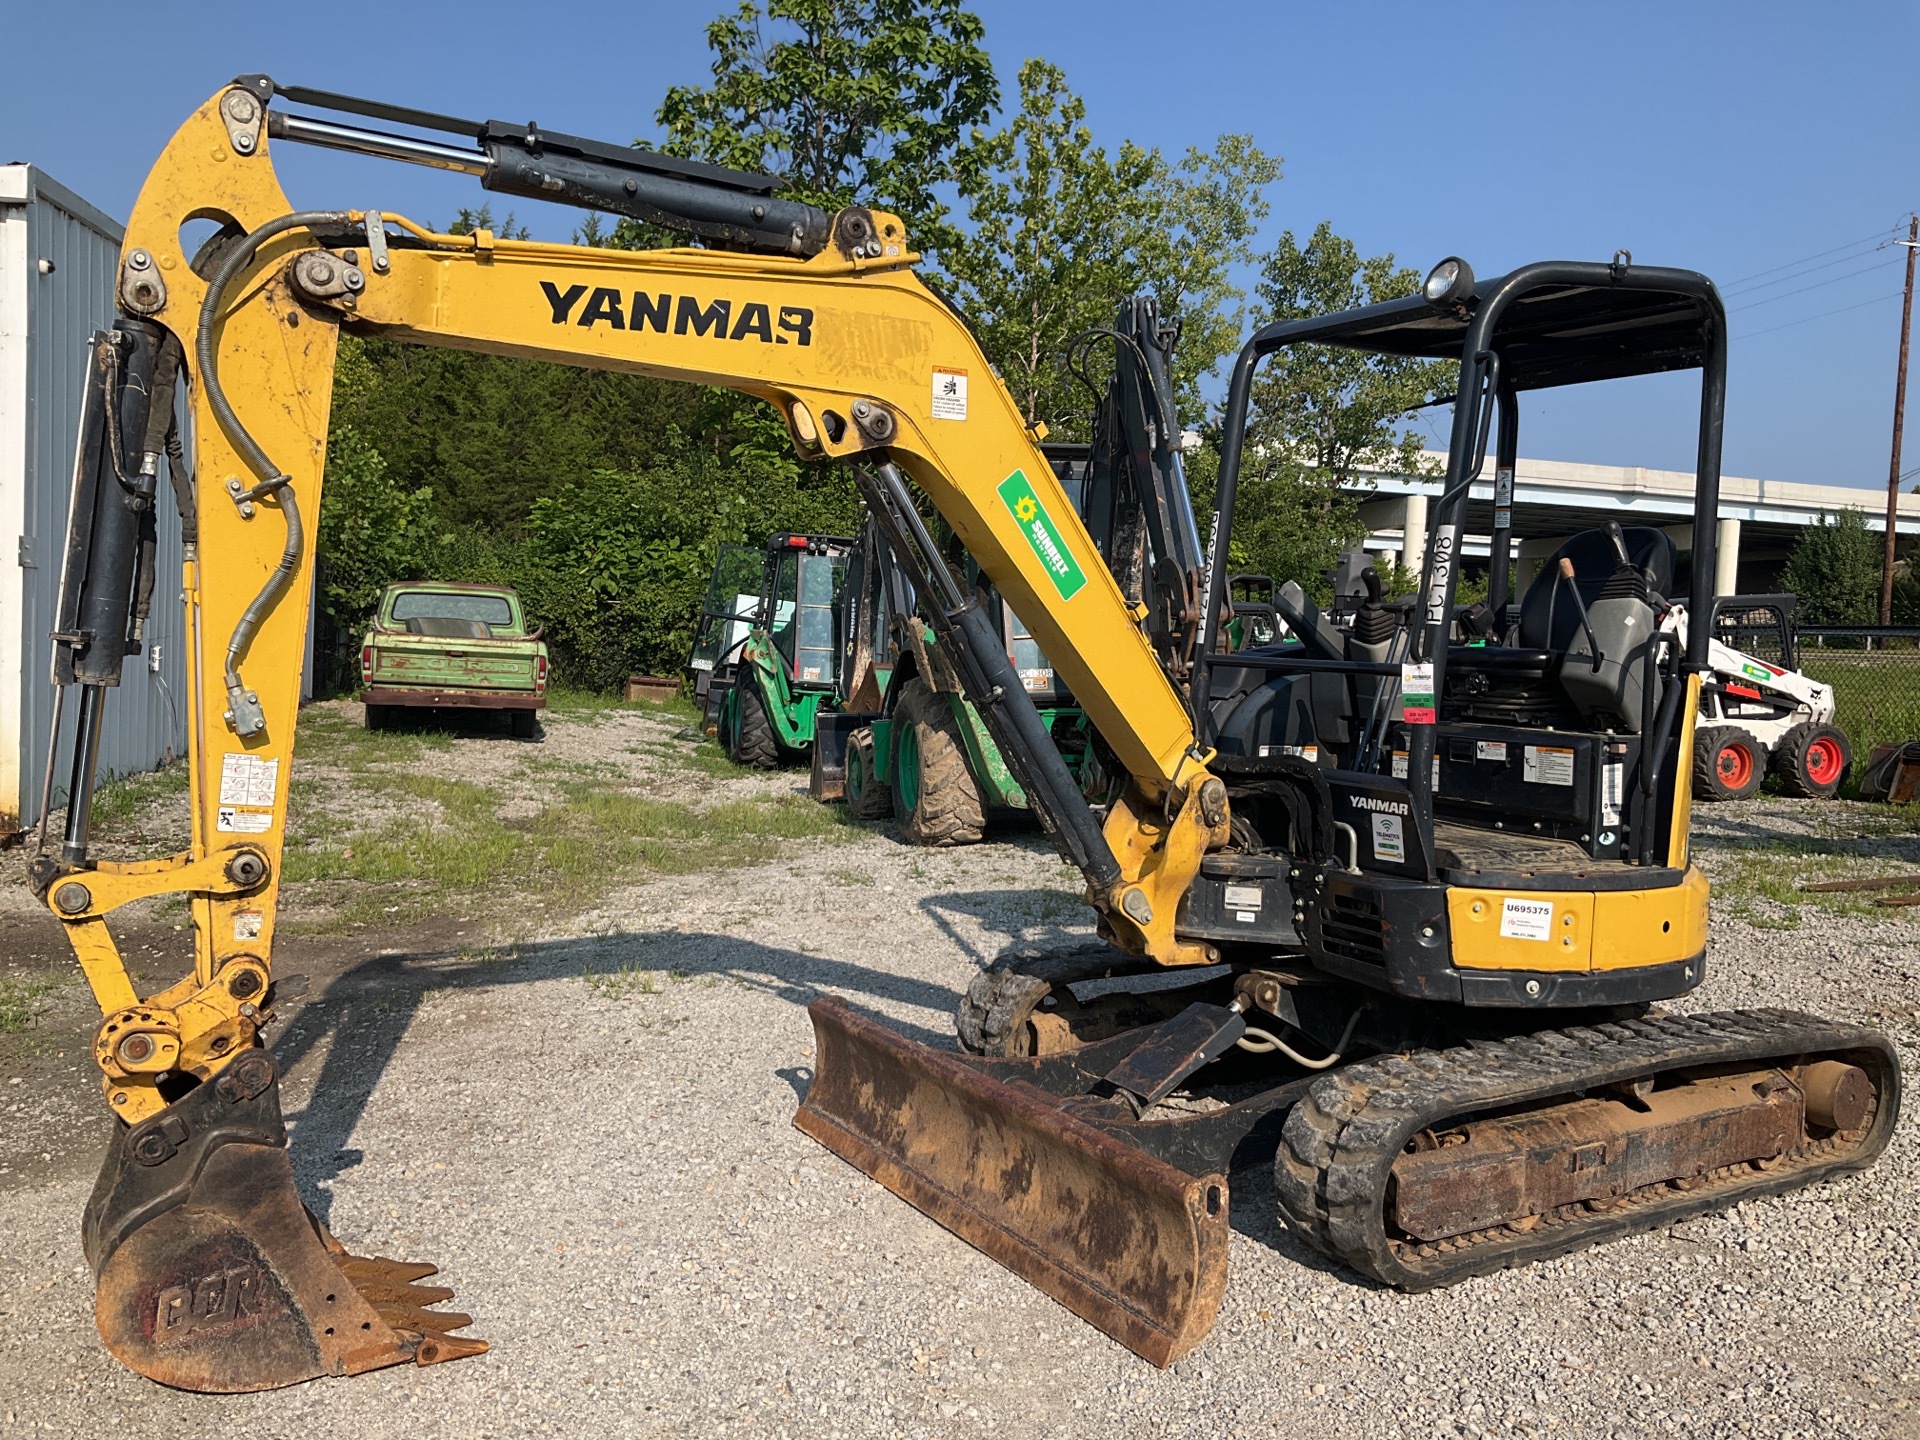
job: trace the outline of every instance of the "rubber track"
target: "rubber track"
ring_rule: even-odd
[[[1280,1212],[1287,1225],[1315,1248],[1388,1285],[1415,1292],[1551,1257],[1867,1167],[1885,1148],[1899,1111],[1899,1059],[1884,1036],[1867,1029],[1782,1010],[1753,1010],[1650,1018],[1533,1034],[1443,1051],[1420,1051],[1354,1063],[1321,1078],[1289,1114],[1274,1165]],[[1837,1052],[1868,1069],[1879,1096],[1874,1111],[1858,1135],[1818,1141],[1768,1170],[1744,1165],[1710,1175],[1692,1190],[1652,1185],[1623,1197],[1609,1210],[1563,1207],[1522,1233],[1502,1226],[1428,1246],[1393,1240],[1385,1233],[1384,1209],[1390,1171],[1409,1139],[1423,1128],[1498,1108],[1570,1097],[1575,1092],[1678,1068],[1736,1063],[1788,1064]]]

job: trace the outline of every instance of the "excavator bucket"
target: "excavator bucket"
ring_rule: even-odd
[[[809,1006],[816,1037],[815,1078],[794,1120],[798,1128],[1145,1359],[1164,1367],[1188,1352],[1212,1327],[1225,1289],[1228,1245],[1226,1176],[1194,1177],[1070,1115],[1055,1098],[1016,1079],[1022,1062],[975,1062],[913,1042],[831,997]],[[987,1066],[1010,1067],[999,1079]]]
[[[107,1347],[124,1364],[155,1381],[184,1390],[229,1394],[270,1389],[326,1375],[349,1375],[398,1363],[426,1364],[485,1352],[486,1342],[449,1333],[469,1325],[470,1317],[428,1308],[453,1296],[451,1290],[414,1283],[434,1273],[434,1266],[351,1256],[305,1208],[296,1191],[280,1111],[276,1067],[266,1050],[252,1050],[166,1109],[116,1135],[87,1208],[82,1239],[96,1278],[96,1322]]]

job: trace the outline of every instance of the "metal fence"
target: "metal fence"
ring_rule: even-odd
[[[1847,734],[1862,762],[1874,746],[1920,739],[1920,626],[1809,627],[1799,629],[1799,667],[1812,678],[1834,686],[1836,693],[1836,722]]]

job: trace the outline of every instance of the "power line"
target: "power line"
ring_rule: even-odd
[[[1853,271],[1773,296],[1753,301],[1741,306],[1730,307],[1730,313],[1765,305],[1873,272],[1889,263],[1892,257],[1888,260],[1880,261]]]
[[[1895,227],[1890,226],[1871,235],[1792,261],[1786,262],[1729,282],[1724,289],[1732,289],[1782,270],[1791,269],[1810,261],[1823,258],[1874,241],[1882,241],[1890,238]]]
[[[1748,332],[1732,337],[1737,340],[1744,340],[1794,327],[1900,297],[1903,291],[1895,291],[1862,301],[1756,331]]]
[[[1863,258],[1870,251],[1857,254],[1849,254],[1781,276],[1775,279],[1744,287],[1732,286],[1725,293],[1751,293],[1781,284],[1785,284],[1814,273]],[[1894,242],[1890,239],[1886,239],[1871,248],[1875,251],[1888,249]]]

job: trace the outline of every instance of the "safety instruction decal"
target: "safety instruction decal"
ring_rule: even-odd
[[[227,752],[223,757],[219,805],[272,806],[275,798],[279,765],[278,759],[269,760],[242,752]]]
[[[1402,664],[1402,709],[1404,721],[1409,724],[1432,725],[1436,723],[1434,691],[1434,668],[1431,661]]]
[[[223,755],[220,787],[215,826],[220,833],[263,834],[270,830],[280,762],[241,752],[230,752]]]
[[[1554,909],[1552,902],[1510,898],[1503,899],[1502,915],[1499,933],[1501,937],[1545,942],[1551,938]]]
[[[1526,782],[1562,786],[1574,785],[1574,750],[1570,748],[1531,746],[1523,747],[1523,778]]]
[[[1489,760],[1505,763],[1508,759],[1508,743],[1504,741],[1494,741],[1478,740],[1475,745],[1475,760]]]
[[[1404,843],[1403,818],[1397,814],[1374,812],[1371,816],[1372,842],[1373,855],[1378,861],[1402,862],[1406,859]]]
[[[1016,470],[997,487],[997,492],[1016,522],[1062,600],[1071,599],[1086,583],[1086,576],[1068,549],[1064,539],[1022,470]]]
[[[930,413],[933,419],[965,421],[968,414],[968,372],[963,369],[935,366],[932,372],[932,387]]]

